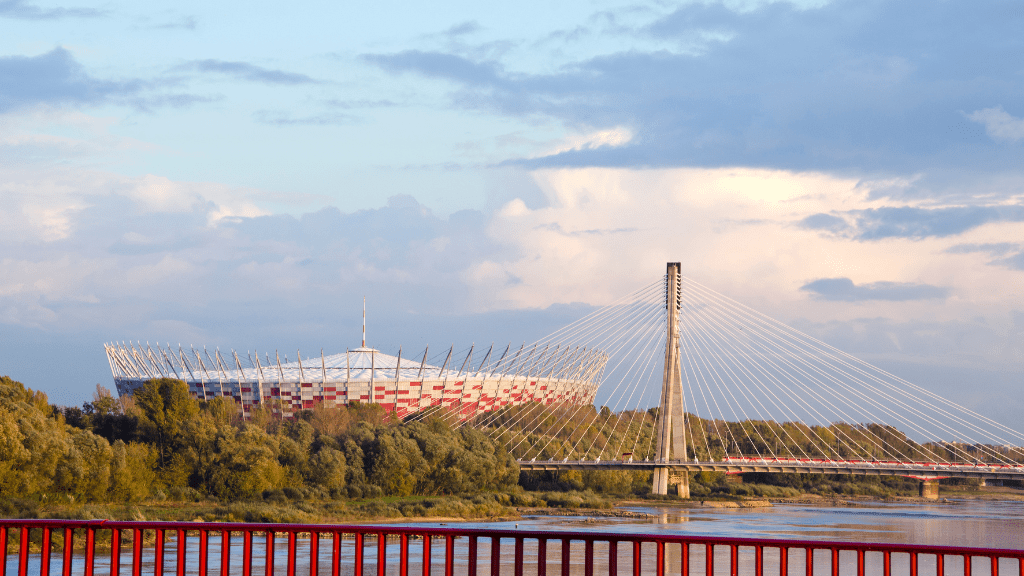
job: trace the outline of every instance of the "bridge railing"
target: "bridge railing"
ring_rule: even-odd
[[[257,574],[383,576],[389,575],[464,576],[582,576],[699,575],[807,576],[902,575],[1024,576],[1024,550],[770,539],[709,537],[692,535],[475,529],[450,527],[225,523],[203,523],[37,520],[0,520],[0,576],[15,574],[19,576],[60,574],[92,576],[129,574],[133,576]]]

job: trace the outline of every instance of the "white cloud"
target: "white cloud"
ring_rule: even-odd
[[[997,107],[982,109],[967,115],[968,119],[984,125],[987,134],[992,138],[999,141],[1016,142],[1024,139],[1024,118],[1015,118],[1004,110],[1001,105]]]
[[[151,213],[179,213],[200,212],[206,215],[209,224],[214,225],[224,218],[263,215],[269,213],[258,206],[254,198],[260,196],[259,190],[209,183],[175,182],[165,177],[149,175],[134,178],[90,169],[52,166],[45,170],[20,169],[0,167],[0,228],[23,241],[52,242],[68,238],[74,231],[75,214],[109,199],[117,198],[121,200],[116,206],[122,217]]]
[[[785,321],[808,317],[821,321],[850,321],[867,314],[899,321],[958,321],[981,316],[1005,324],[1008,312],[1018,306],[1024,275],[1019,271],[991,265],[982,254],[945,254],[950,246],[967,241],[980,244],[1015,241],[1024,236],[1024,222],[992,222],[956,235],[918,239],[894,237],[863,242],[804,228],[795,223],[813,214],[848,213],[878,208],[892,200],[874,198],[872,184],[826,174],[754,169],[684,169],[640,170],[589,168],[540,170],[533,175],[548,200],[547,206],[531,210],[521,202],[510,202],[491,220],[489,235],[507,248],[502,259],[491,257],[475,265],[465,279],[479,287],[472,305],[480,309],[511,307],[540,307],[567,302],[607,303],[662,274],[667,261],[682,261],[685,275]],[[799,287],[820,278],[849,278],[858,285],[891,282],[948,287],[948,298],[916,301],[859,303],[815,301]],[[903,204],[908,207],[933,205],[925,200]]]
[[[571,151],[592,150],[603,147],[618,147],[628,144],[634,137],[634,133],[630,128],[620,126],[613,128],[582,133],[569,134],[559,143],[552,148],[546,150],[536,156],[542,157]]]

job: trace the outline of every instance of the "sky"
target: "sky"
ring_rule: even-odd
[[[613,1],[517,2],[236,3],[0,0],[0,372],[48,393],[53,402],[72,405],[88,400],[97,383],[113,387],[102,343],[131,340],[237,349],[338,352],[359,345],[362,298],[367,297],[369,344],[382,350],[531,341],[661,276],[668,261],[681,261],[683,275],[1016,429],[1024,428],[1024,62],[1024,6],[1015,1]]]

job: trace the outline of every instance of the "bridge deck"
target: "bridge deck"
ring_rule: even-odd
[[[700,462],[675,460],[663,461],[595,460],[540,460],[518,461],[521,470],[533,471],[574,470],[653,470],[659,468],[667,468],[673,471],[707,471],[731,473],[765,472],[786,473],[900,476],[921,479],[952,477],[1019,480],[1024,479],[1024,465],[1012,465],[953,463],[914,463],[851,461],[821,461],[733,459],[734,460]]]

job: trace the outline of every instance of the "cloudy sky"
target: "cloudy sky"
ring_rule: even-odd
[[[112,386],[102,343],[125,340],[330,353],[358,345],[361,297],[368,296],[371,344],[384,350],[531,340],[662,275],[666,261],[682,261],[683,275],[1017,428],[1024,428],[1024,38],[1024,6],[1015,1],[620,2],[613,0],[495,3],[464,2],[248,3],[0,0],[0,370],[70,405],[86,400],[97,382]]]

